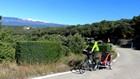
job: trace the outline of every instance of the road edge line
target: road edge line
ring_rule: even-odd
[[[67,74],[72,72],[68,71],[67,72],[57,73],[44,76],[37,77],[33,78],[28,78],[31,79],[40,79],[52,77],[60,75],[62,75]],[[115,60],[119,59],[117,58],[120,57],[120,54],[118,53],[117,52],[117,57],[112,61],[113,63],[117,61]]]
[[[66,72],[58,73],[46,75],[47,76],[43,76],[32,78],[28,78],[31,79],[40,79],[52,77],[60,75],[62,75],[67,74],[72,72],[68,71]]]
[[[117,58],[120,57],[120,54],[118,53],[117,52],[117,57],[112,61],[113,63],[117,61],[115,60],[119,59]]]

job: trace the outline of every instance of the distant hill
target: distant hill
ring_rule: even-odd
[[[68,25],[63,24],[53,23],[45,22],[37,20],[28,19],[24,19],[12,17],[2,17],[2,25],[15,26],[26,26],[39,27],[55,27],[66,26],[70,26]]]

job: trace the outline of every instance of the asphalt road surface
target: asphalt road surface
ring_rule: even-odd
[[[70,72],[65,74],[59,75],[43,78],[44,79],[140,79],[140,51],[126,48],[120,48],[115,46],[115,48],[116,52],[120,55],[115,59],[117,60],[113,63],[113,67],[112,70],[106,69],[94,71],[85,71],[85,73],[81,74],[76,73],[72,73]]]

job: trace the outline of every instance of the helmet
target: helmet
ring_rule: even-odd
[[[90,43],[94,43],[94,38],[92,37],[88,38],[87,37],[87,42]]]
[[[92,37],[88,38],[87,37],[87,41],[93,41],[95,39]]]

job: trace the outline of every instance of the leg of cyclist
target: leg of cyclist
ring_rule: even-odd
[[[93,51],[92,58],[92,63],[94,63],[93,70],[96,70],[97,68],[96,55],[97,57],[98,53],[96,50],[94,53]]]
[[[89,54],[89,51],[85,50],[84,49],[83,54],[85,54],[87,56],[85,60],[85,61],[87,65],[89,70],[92,71],[92,63],[90,59],[90,55],[92,54]]]
[[[84,53],[87,57],[87,59],[90,59],[90,57],[87,50],[83,50],[83,55]]]

